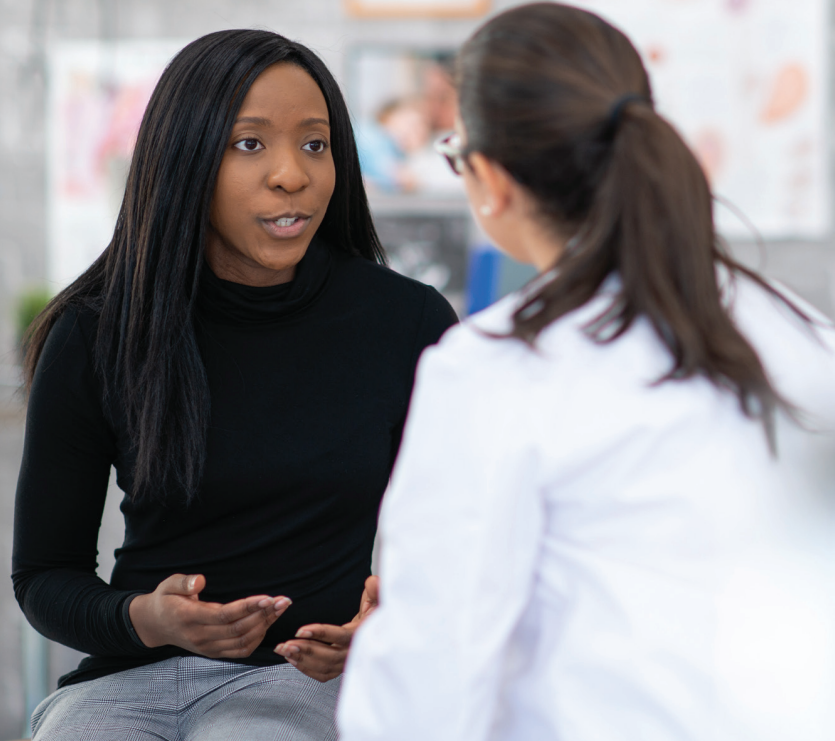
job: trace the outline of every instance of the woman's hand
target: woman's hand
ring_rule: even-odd
[[[321,682],[325,682],[342,674],[353,634],[366,617],[377,607],[379,600],[379,577],[371,576],[366,581],[359,612],[352,621],[342,626],[316,624],[304,626],[297,631],[296,639],[277,645],[275,652],[283,656],[295,667],[307,675]]]
[[[361,602],[359,612],[352,622],[356,621],[358,626],[379,605],[379,576],[373,575],[366,580],[363,593],[361,597]]]
[[[286,597],[253,596],[225,604],[199,601],[199,594],[206,586],[205,576],[175,574],[161,582],[154,592],[135,597],[129,605],[130,619],[139,638],[148,647],[173,645],[210,658],[240,658],[249,656],[262,641],[267,630],[292,602]]]

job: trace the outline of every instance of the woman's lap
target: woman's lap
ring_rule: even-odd
[[[271,672],[251,672],[212,696],[208,696],[196,703],[188,715],[188,723],[183,726],[183,740],[224,741],[237,738],[264,741],[329,741],[336,738],[335,709],[341,677],[323,684],[306,676],[287,663],[273,668]]]
[[[33,715],[34,740],[75,741],[82,739],[93,741],[164,739],[168,741],[225,741],[238,738],[250,741],[329,741],[336,738],[334,714],[341,677],[324,684],[307,677],[288,664],[261,668],[191,657],[166,661],[60,689],[41,704]]]

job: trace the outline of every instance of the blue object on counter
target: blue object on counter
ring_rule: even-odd
[[[467,280],[467,315],[473,314],[485,308],[491,304],[498,298],[497,293],[501,255],[496,249],[489,245],[478,245],[470,249]]]
[[[519,289],[536,276],[537,272],[533,266],[517,262],[503,254],[488,244],[481,244],[470,249],[467,283],[467,314],[472,314],[483,309],[504,296]]]

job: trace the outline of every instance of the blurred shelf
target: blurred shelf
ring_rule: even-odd
[[[444,215],[469,215],[468,202],[464,196],[458,194],[425,196],[421,195],[377,194],[369,194],[369,202],[372,213],[376,216],[412,216],[429,215],[433,216]]]

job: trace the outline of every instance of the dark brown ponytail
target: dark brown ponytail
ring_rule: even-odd
[[[731,260],[719,247],[713,223],[711,192],[700,165],[674,128],[654,111],[649,81],[639,55],[625,35],[592,13],[555,3],[539,3],[513,9],[497,16],[476,32],[461,51],[458,68],[461,114],[467,134],[467,151],[477,151],[500,164],[535,196],[543,222],[568,243],[551,278],[531,293],[515,314],[512,335],[532,344],[544,327],[591,300],[609,274],[618,274],[621,287],[609,308],[586,328],[600,342],[611,341],[623,334],[640,315],[648,319],[673,358],[672,368],[660,381],[703,375],[736,394],[745,415],[762,420],[771,441],[771,423],[776,406],[787,407],[771,385],[759,357],[724,309],[717,281],[717,267],[724,265],[732,274],[743,273],[774,294],[761,278]]]

